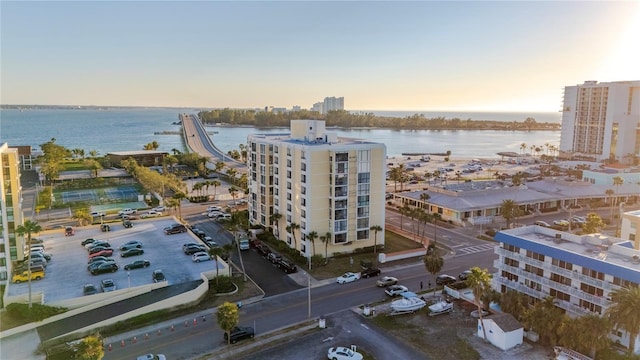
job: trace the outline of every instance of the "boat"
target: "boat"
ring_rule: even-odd
[[[590,357],[575,351],[564,347],[558,346],[554,346],[554,352],[556,360],[594,360]]]
[[[445,313],[450,313],[453,309],[453,303],[448,302],[445,300],[441,300],[443,301],[439,301],[434,304],[429,306],[429,310],[430,310],[429,316],[433,316]]]
[[[391,307],[395,313],[401,313],[414,312],[421,309],[426,306],[426,302],[418,297],[410,297],[408,298],[403,298],[399,300],[396,300],[391,303]]]

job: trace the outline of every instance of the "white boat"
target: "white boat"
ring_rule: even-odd
[[[391,307],[395,313],[399,313],[410,312],[414,312],[421,309],[426,306],[426,302],[418,297],[411,297],[407,298],[403,298],[399,300],[396,300],[391,303]]]
[[[429,316],[433,316],[445,313],[450,313],[453,309],[453,303],[450,303],[444,300],[443,300],[429,306],[429,310],[430,310]]]

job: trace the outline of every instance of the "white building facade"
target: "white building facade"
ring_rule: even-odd
[[[619,161],[624,161],[628,154],[640,155],[640,81],[627,81],[599,83],[595,81],[586,81],[583,85],[565,86],[562,113],[562,122],[560,148],[560,156],[566,158],[581,158],[599,161],[613,157]]]
[[[495,239],[501,244],[496,250],[498,257],[493,266],[498,270],[493,277],[492,284],[495,290],[503,293],[510,289],[526,294],[529,298],[529,304],[552,295],[555,299],[554,303],[572,317],[593,313],[601,315],[612,305],[610,293],[623,287],[640,285],[640,251],[633,249],[629,242],[596,234],[584,235],[576,235],[538,226],[526,226],[497,232]],[[628,347],[629,341],[628,334],[616,331],[609,336]],[[635,352],[640,352],[640,344],[637,340]]]
[[[9,147],[6,143],[0,145],[0,188],[0,284],[6,284],[11,271],[13,262],[24,261],[24,252],[25,243],[24,236],[18,236],[16,233],[16,228],[23,224],[22,193],[22,189],[20,181],[20,165],[18,149]]]
[[[293,120],[291,124],[291,134],[257,134],[248,137],[249,157],[249,219],[252,224],[259,224],[272,230],[275,236],[300,252],[305,257],[320,255],[349,252],[356,249],[384,243],[385,208],[385,171],[386,148],[384,144],[355,139],[338,138],[335,133],[326,133],[324,120]],[[383,229],[377,233],[369,229],[374,226],[379,226]],[[307,236],[311,233],[318,235],[313,242]]]

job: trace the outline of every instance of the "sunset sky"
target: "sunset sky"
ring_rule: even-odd
[[[640,80],[640,2],[624,2],[366,2],[231,2],[197,1],[14,2],[3,0],[0,6],[1,26],[0,104],[94,105],[251,108],[268,106],[309,108],[327,96],[344,97],[346,110],[559,111],[564,86],[580,84],[587,80],[607,81]]]

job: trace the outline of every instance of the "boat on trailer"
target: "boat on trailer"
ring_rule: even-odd
[[[428,307],[430,311],[428,316],[434,316],[446,313],[451,313],[453,309],[453,303],[448,302],[445,300],[441,300]]]

